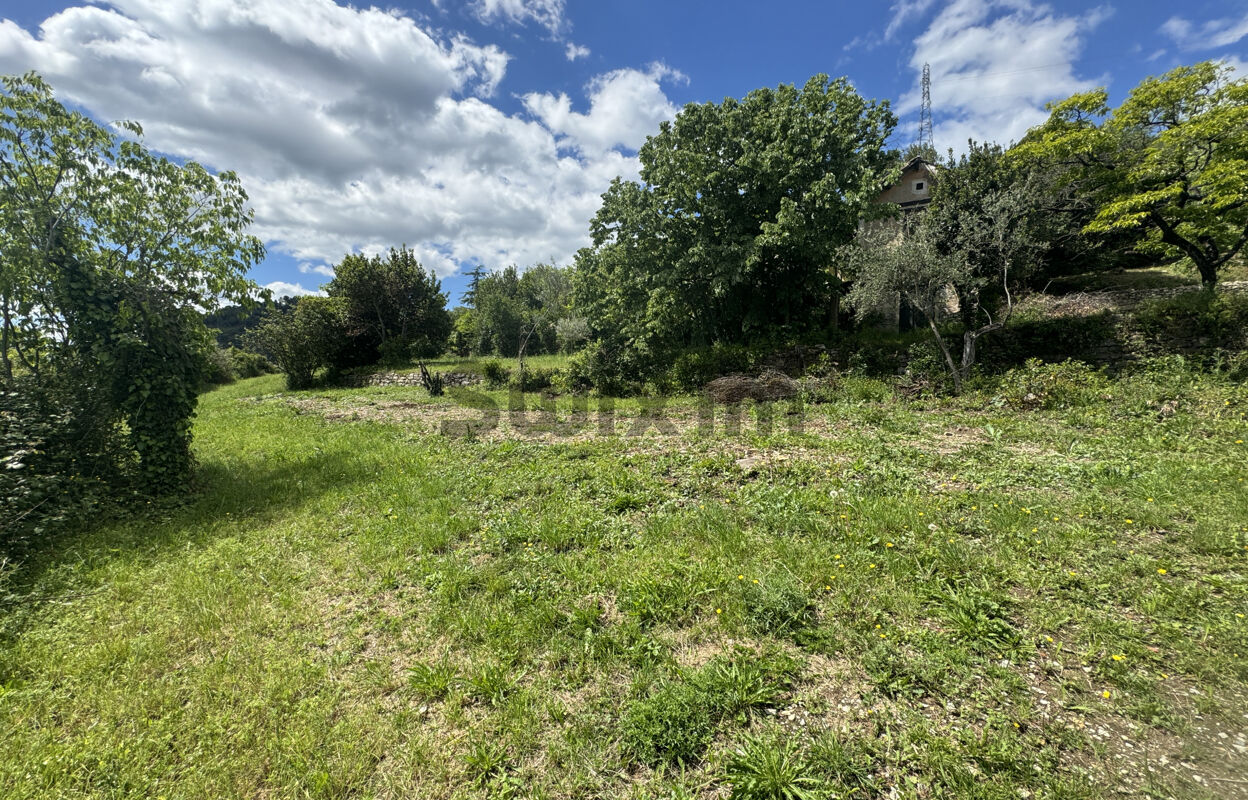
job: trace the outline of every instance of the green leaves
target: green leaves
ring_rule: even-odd
[[[642,184],[617,180],[603,196],[603,205],[590,227],[593,245],[577,254],[577,302],[597,336],[609,335],[630,349],[660,353],[687,346],[737,341],[782,330],[796,331],[823,324],[836,286],[829,273],[834,249],[852,238],[860,216],[894,166],[884,144],[896,121],[886,104],[864,101],[846,80],[819,75],[800,89],[790,85],[754,91],[743,99],[687,106],[640,149]]]
[[[335,277],[327,286],[328,294],[343,299],[349,335],[365,335],[380,344],[384,353],[404,363],[408,356],[431,357],[443,353],[451,331],[451,320],[444,307],[447,297],[434,273],[423,268],[412,250],[405,247],[392,249],[385,255],[348,254],[335,269]]]
[[[1099,234],[1134,230],[1151,239],[1165,257],[1190,259],[1207,285],[1217,281],[1219,270],[1242,249],[1248,238],[1248,79],[1232,80],[1228,69],[1213,62],[1202,62],[1142,81],[1119,107],[1110,111],[1104,90],[1077,95],[1052,106],[1050,120],[1031,132],[1015,152],[1014,157],[1056,169],[1061,183],[1087,198],[1096,211],[1084,229]]]
[[[257,288],[245,274],[265,253],[259,240],[244,233],[252,218],[245,192],[232,172],[215,175],[193,161],[180,166],[145,149],[138,124],[118,123],[113,132],[60,104],[47,84],[34,74],[0,79],[0,280],[0,385],[11,386],[24,379],[24,393],[90,398],[90,402],[65,404],[70,422],[90,434],[66,440],[67,457],[47,461],[48,476],[75,482],[102,475],[114,489],[129,482],[144,495],[182,487],[192,467],[189,430],[209,340],[195,307],[212,308],[222,297],[250,303]]]

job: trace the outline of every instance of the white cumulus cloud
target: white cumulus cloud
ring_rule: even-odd
[[[565,54],[568,61],[575,61],[581,58],[586,58],[591,54],[591,50],[587,47],[579,45],[570,42],[566,45]]]
[[[682,73],[656,62],[644,72],[631,69],[616,70],[597,77],[587,87],[590,103],[589,111],[585,113],[573,111],[571,99],[565,94],[531,93],[522,97],[526,108],[566,142],[586,155],[605,152],[617,146],[635,150],[643,143],[647,135],[656,133],[660,121],[674,118],[677,111],[664,94],[661,84],[664,80],[686,80]]]
[[[148,145],[161,151],[239,173],[256,213],[255,231],[275,250],[293,255],[304,275],[328,277],[343,253],[407,244],[443,276],[467,261],[492,266],[568,260],[587,240],[587,226],[612,176],[635,177],[639,164],[629,152],[674,111],[660,84],[677,76],[665,67],[611,72],[590,83],[588,112],[577,112],[568,97],[526,103],[526,112],[507,114],[490,100],[506,75],[509,56],[497,47],[475,43],[460,35],[433,33],[402,13],[350,7],[328,0],[115,0],[106,4],[75,6],[50,15],[35,34],[10,21],[0,20],[0,74],[38,70],[61,96],[83,106],[100,120],[133,119],[143,124]],[[500,14],[524,5],[545,21],[563,2],[516,3],[502,0],[482,4]]]
[[[917,77],[924,63],[931,64],[933,113],[937,148],[964,151],[968,138],[1007,144],[1047,118],[1044,103],[1099,86],[1100,81],[1076,77],[1074,64],[1083,47],[1084,37],[1112,13],[1104,6],[1080,15],[1057,15],[1049,6],[1022,0],[954,0],[945,6],[916,40],[910,63],[916,74],[916,86],[900,100],[897,109],[904,119],[916,123],[920,97]],[[913,126],[903,126],[903,132],[913,132]]]
[[[313,296],[324,296],[327,294],[322,290],[305,288],[300,284],[281,281],[275,281],[264,285],[266,289],[270,290],[275,298],[288,297]]]

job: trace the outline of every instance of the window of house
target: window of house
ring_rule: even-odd
[[[924,190],[925,186],[926,185],[924,181],[919,181],[914,184],[915,191],[920,191]]]

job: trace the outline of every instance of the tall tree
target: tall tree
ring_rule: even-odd
[[[862,215],[896,165],[896,154],[886,151],[885,143],[896,122],[887,104],[863,100],[847,80],[818,75],[798,89],[790,85],[754,91],[743,99],[686,106],[672,123],[667,122],[640,148],[641,184],[616,180],[604,195],[602,207],[591,224],[592,245],[577,257],[577,302],[598,336],[617,336],[626,347],[655,351],[804,329],[826,322],[833,285],[828,272],[836,248],[852,238]]]
[[[392,249],[385,255],[348,254],[335,268],[335,276],[325,288],[330,297],[342,297],[346,303],[348,318],[356,334],[372,335],[380,343],[382,353],[390,358],[401,360],[412,356],[429,358],[444,352],[451,330],[450,316],[445,307],[447,297],[434,273],[423,268],[412,250],[405,247]]]
[[[1118,108],[1110,110],[1105,89],[1078,94],[1050,106],[1050,120],[1031,132],[1015,150],[1016,157],[1058,168],[1065,184],[1088,198],[1096,211],[1085,229],[1093,233],[1137,232],[1143,245],[1162,255],[1187,257],[1205,285],[1215,285],[1221,269],[1240,252],[1248,238],[1248,78],[1231,79],[1230,68],[1211,62],[1204,62],[1141,81]]]
[[[480,280],[489,272],[481,265],[476,265],[466,274],[469,278],[468,288],[461,296],[461,302],[471,308],[476,306],[476,295]]]

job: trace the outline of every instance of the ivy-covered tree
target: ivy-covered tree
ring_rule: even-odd
[[[1210,61],[1174,69],[1160,77],[1150,77],[1135,87],[1121,105],[1111,110],[1105,89],[1078,94],[1050,106],[1051,116],[1014,150],[1015,157],[1059,171],[1061,184],[1088,201],[1094,212],[1084,228],[1090,233],[1117,234],[1133,231],[1139,238],[1139,245],[1165,257],[1188,257],[1205,285],[1215,285],[1221,269],[1248,243],[1248,78],[1232,79],[1230,69]]]
[[[789,85],[753,91],[743,99],[687,106],[640,148],[641,183],[616,180],[603,196],[603,205],[591,224],[592,244],[577,256],[577,308],[586,316],[596,336],[610,338],[635,351],[658,353],[693,345],[733,342],[827,325],[837,287],[829,271],[836,248],[852,239],[861,218],[896,167],[896,155],[884,146],[896,122],[887,104],[862,99],[847,80],[817,75],[799,89]]]
[[[40,398],[38,405],[62,417],[69,428],[125,431],[124,442],[111,434],[95,440],[113,450],[89,453],[91,435],[60,443],[64,457],[48,460],[49,440],[30,441],[18,451],[0,453],[10,476],[26,472],[27,459],[43,459],[40,469],[55,470],[73,485],[84,463],[113,463],[110,480],[133,472],[132,487],[149,493],[182,487],[191,467],[190,426],[208,337],[196,308],[212,309],[222,300],[252,302],[258,288],[245,275],[264,252],[261,242],[245,232],[252,218],[245,193],[232,172],[214,174],[196,163],[174,164],[144,148],[138,124],[118,123],[119,135],[57,102],[50,86],[34,74],[3,78],[0,99],[0,383],[5,391]],[[0,485],[0,504],[7,508],[8,490]]]

